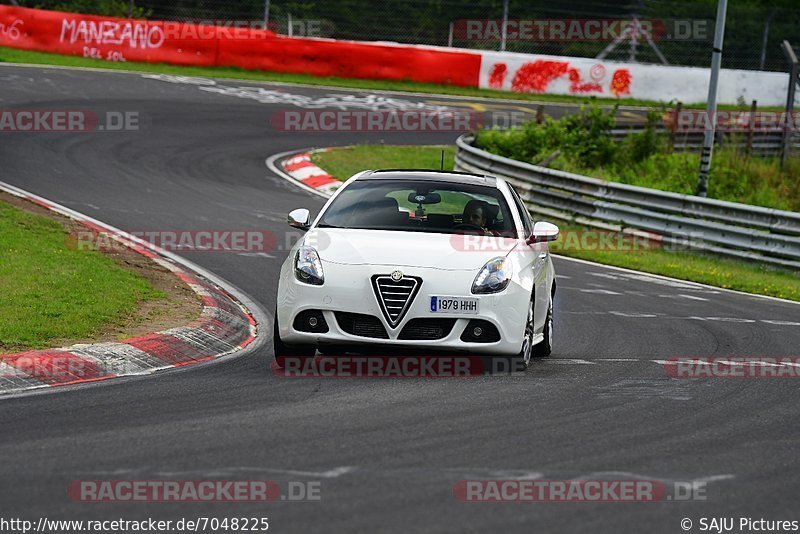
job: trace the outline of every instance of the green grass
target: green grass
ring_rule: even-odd
[[[67,233],[57,221],[28,213],[0,201],[0,352],[47,348],[72,341],[87,339],[95,336],[107,325],[123,324],[141,301],[166,297],[163,293],[152,288],[146,280],[116,265],[112,259],[94,250],[77,250],[68,246]]]
[[[358,172],[368,169],[440,169],[443,149],[444,151],[444,170],[452,170],[454,166],[455,146],[401,146],[379,145],[357,145],[352,147],[340,148],[325,152],[314,153],[311,160],[333,176],[341,180],[345,180]]]
[[[334,86],[338,87],[367,90],[385,90],[473,97],[559,103],[580,104],[588,102],[595,102],[602,105],[645,106],[660,106],[660,102],[629,98],[619,99],[564,95],[554,95],[534,93],[515,93],[502,91],[403,81],[353,79],[334,77],[317,77],[309,75],[246,70],[233,67],[198,67],[130,62],[113,62],[75,56],[54,54],[0,47],[0,62],[22,63],[96,68],[201,77],[242,79],[247,80]],[[730,105],[719,105],[720,109],[750,109],[746,106]],[[691,107],[703,107],[701,103]]]
[[[442,169],[442,151],[444,151],[444,170],[454,169],[455,146],[411,146],[357,145],[352,147],[339,148],[326,152],[319,152],[312,155],[312,161],[340,180],[345,180],[358,172],[368,169]],[[434,206],[428,206],[428,213],[461,213],[466,201],[454,193],[443,193],[442,202]],[[417,206],[398,193],[395,197],[400,207],[412,210]]]
[[[591,261],[705,284],[717,287],[793,300],[800,301],[800,275],[752,262],[740,261],[688,251],[674,251],[658,248],[639,250],[634,247],[630,250],[593,250],[567,244],[569,240],[564,238],[571,232],[586,232],[585,228],[573,225],[559,227],[562,232],[559,241],[550,246],[553,253]]]
[[[714,150],[709,180],[708,197],[717,199],[790,211],[800,211],[800,157],[790,157],[784,170],[780,169],[780,157],[748,157],[728,147]],[[559,157],[549,167],[627,184],[673,192],[693,195],[699,169],[699,154],[692,152],[657,153],[638,163],[586,168],[567,158]]]
[[[722,258],[689,251],[673,251],[655,248],[629,251],[595,250],[588,247],[564,246],[564,237],[572,232],[585,230],[581,226],[567,225],[562,227],[562,239],[551,246],[554,253],[601,263],[707,284],[712,286],[800,301],[800,275],[753,263]],[[439,168],[442,147],[413,146],[359,145],[315,154],[313,161],[338,179],[345,179],[361,170],[387,168]],[[453,168],[454,147],[446,148],[445,169],[449,170]]]

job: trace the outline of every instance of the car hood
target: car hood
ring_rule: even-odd
[[[516,241],[488,236],[471,236],[418,232],[346,229],[312,229],[304,239],[304,244],[315,247],[322,261],[342,264],[375,265],[384,265],[390,267],[420,267],[447,270],[460,270],[477,271],[490,259],[500,256],[506,256]]]

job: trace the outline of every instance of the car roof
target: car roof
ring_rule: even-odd
[[[455,171],[419,170],[421,169],[387,169],[385,170],[376,170],[366,171],[356,179],[357,181],[376,180],[421,180],[480,185],[491,187],[497,187],[497,179],[492,176]]]

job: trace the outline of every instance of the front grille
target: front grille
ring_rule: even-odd
[[[339,327],[348,334],[364,337],[373,338],[388,339],[389,337],[384,327],[379,318],[371,315],[350,313],[346,312],[335,312],[334,314]]]
[[[420,287],[422,282],[420,278],[404,276],[396,281],[392,280],[391,276],[374,276],[372,280],[376,297],[387,320],[392,328],[396,327],[402,319],[410,306]]]
[[[448,319],[444,318],[440,319],[434,318],[417,318],[409,321],[404,327],[399,335],[399,339],[406,340],[437,340],[447,337],[450,333],[457,319]]]

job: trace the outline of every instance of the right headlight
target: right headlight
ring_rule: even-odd
[[[513,272],[510,264],[506,263],[506,257],[497,257],[488,261],[479,272],[474,281],[472,287],[472,294],[488,294],[500,292],[506,288],[510,282]]]
[[[295,266],[294,270],[296,278],[302,282],[313,285],[323,285],[324,281],[324,276],[321,261],[317,252],[313,247],[307,246],[302,246],[298,251],[295,258]]]

